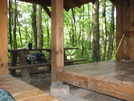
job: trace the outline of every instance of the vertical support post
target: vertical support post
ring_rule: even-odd
[[[31,83],[30,74],[29,76],[28,69],[26,68],[22,69],[21,70],[22,78],[25,82],[30,83]],[[26,62],[25,55],[25,51],[20,51],[16,53],[19,55],[20,63],[21,66],[26,66],[27,65]]]
[[[8,60],[7,56],[8,48],[8,44],[7,29],[7,0],[1,0],[0,3],[0,75],[7,74],[8,74]]]
[[[131,29],[129,30],[134,31],[134,5],[133,7],[134,3],[134,0],[131,0],[131,6],[130,4],[131,8]],[[134,42],[134,35],[131,35],[131,48],[132,48],[130,52],[132,54],[130,55],[132,60],[134,59],[134,46],[133,48]]]
[[[51,53],[51,57],[53,58],[51,58],[52,78],[52,86],[57,86],[54,84],[58,84],[57,75],[57,69],[59,68],[63,68],[64,66],[64,42],[63,27],[63,0],[51,0],[52,14],[51,13],[52,26],[51,24],[52,28],[52,42]]]
[[[117,15],[117,19],[116,26],[117,26],[116,31],[116,43],[117,43],[116,45],[118,46],[120,41],[123,34],[123,33],[131,31],[134,31],[134,9],[133,4],[134,4],[133,0],[123,0],[119,3],[117,3],[116,8],[117,12],[116,17]],[[123,59],[128,60],[134,60],[134,50],[133,46],[134,42],[134,37],[132,34],[131,36],[127,37],[129,36],[125,36],[123,40],[119,50],[118,51],[117,56],[116,54],[116,59],[119,60]]]
[[[118,30],[121,28],[120,25],[120,20],[119,15],[120,17],[121,13],[120,11],[119,13],[120,5],[116,5],[116,48],[115,49],[116,51],[119,44],[119,38],[122,36],[120,34],[122,30]],[[117,59],[115,60],[120,60],[121,58],[121,52],[122,51],[118,50],[118,54],[116,54],[115,58]]]

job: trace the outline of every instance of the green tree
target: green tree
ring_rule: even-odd
[[[107,32],[106,19],[106,0],[102,0],[102,8],[103,6],[102,15],[102,30],[103,38],[102,51],[102,60],[103,62],[106,58],[106,55],[107,51],[106,53],[107,41]]]
[[[110,25],[110,29],[109,38],[108,43],[109,41],[108,50],[107,59],[110,60],[112,59],[112,56],[114,53],[115,48],[114,50],[114,45],[115,41],[114,43],[115,36],[114,34],[115,28],[115,24],[114,23],[115,19],[114,16],[114,12],[115,8],[113,4],[112,5],[111,16]]]
[[[37,24],[36,17],[37,19],[36,15],[37,9],[36,4],[32,4],[32,8],[33,10],[31,15],[32,19],[32,27],[34,35],[34,40],[35,48],[37,48]]]
[[[93,52],[92,57],[93,61],[100,61],[100,42],[99,44],[100,40],[99,42],[100,38],[99,25],[99,0],[95,0],[97,1],[93,4]]]
[[[42,8],[39,4],[38,6],[37,19],[37,49],[41,49],[43,46],[43,41],[42,43],[43,39],[42,28]]]

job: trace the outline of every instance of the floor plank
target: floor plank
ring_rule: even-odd
[[[0,86],[1,86],[6,90],[18,101],[61,101],[61,100],[51,95],[50,95],[47,93],[33,86],[31,86],[31,85],[24,82],[16,78],[11,76],[12,75],[0,75]]]
[[[58,73],[58,79],[64,82],[70,83],[70,84],[81,87],[91,90],[95,91],[109,95],[123,99],[127,100],[134,101],[134,62],[113,61],[112,61],[104,61],[106,62],[102,62],[83,64],[69,66],[65,66],[63,69],[59,69],[57,75]]]

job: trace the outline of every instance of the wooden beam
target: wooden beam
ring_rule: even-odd
[[[58,79],[64,82],[87,89],[99,92],[100,93],[106,94],[112,96],[119,98],[124,99],[128,101],[134,101],[134,83],[130,82],[126,82],[118,80],[111,79],[98,77],[99,76],[93,76],[80,73],[76,73],[74,72],[61,70],[59,69],[57,74]]]
[[[7,46],[8,42],[7,38],[8,40],[7,35],[7,0],[1,0],[0,3],[0,75],[4,74],[8,74],[8,60],[7,55],[8,49],[7,47],[8,45]]]
[[[77,0],[73,0],[71,1],[75,3],[74,4],[80,8],[81,6],[81,5]]]
[[[30,83],[31,83],[31,79],[29,73],[28,74],[28,69],[24,68],[25,69],[21,69],[22,78],[25,82]],[[27,64],[26,65],[26,60],[24,56],[25,56],[25,52],[24,51],[20,51],[16,53],[19,55],[19,59],[21,59],[19,61],[21,66],[26,66]]]
[[[41,5],[46,12],[51,19],[51,12],[48,8],[46,4],[47,3],[45,3],[41,4]],[[45,2],[45,1],[44,0],[44,2]]]
[[[121,2],[123,1],[120,0],[109,0],[115,5],[116,5],[120,3]]]
[[[120,17],[122,14],[121,14],[121,10],[120,10],[121,9],[121,5],[119,4],[116,6],[116,50],[119,44],[122,34],[121,34],[123,32],[123,29],[122,29],[121,19],[122,19],[122,17]],[[121,59],[121,48],[118,50],[118,53],[117,53],[116,58],[117,60],[120,60]],[[121,46],[122,47],[122,46]]]
[[[15,100],[16,101],[63,101],[59,99],[39,89],[33,86],[26,83],[21,80],[11,76],[12,75],[1,75],[0,78],[0,86],[1,86],[12,95]]]
[[[59,68],[63,68],[64,66],[64,41],[63,37],[64,39],[63,34],[63,0],[51,0],[52,10],[51,16],[52,22],[52,30],[51,28],[52,32],[52,44],[51,51],[52,55],[51,53],[52,61],[51,59],[52,63],[51,61],[52,71],[52,83],[55,82],[53,83],[57,82],[57,69]]]
[[[130,21],[131,26],[132,27],[130,27],[133,34],[134,34],[134,6],[133,6],[134,4],[134,0],[131,0],[131,6],[130,4],[131,8],[131,23]],[[131,38],[131,44],[132,42],[131,49],[132,47],[131,52],[131,59],[134,59],[134,46],[133,48],[134,40],[134,35],[132,35]]]
[[[39,0],[18,0],[20,1],[32,3],[37,4],[41,4],[41,1]]]
[[[122,0],[124,1],[120,1],[120,3],[116,5],[117,13],[117,20],[116,27],[117,25],[116,31],[117,35],[116,33],[116,42],[117,44],[116,43],[117,47],[119,43],[124,32],[126,33],[126,31],[128,32],[133,32],[134,30],[134,9],[133,4],[134,4],[133,0]],[[134,60],[134,50],[133,46],[134,42],[134,35],[133,37],[132,33],[129,35],[131,36],[128,36],[124,37],[124,38],[121,45],[119,50],[116,56],[117,61],[118,60],[122,59],[129,60]],[[130,34],[126,34],[124,35],[128,35]]]
[[[36,4],[41,5],[51,19],[51,13],[49,9],[47,8],[48,4],[47,6],[48,3],[45,2],[47,1],[41,0],[42,1],[38,0],[20,0],[18,1],[22,1]]]

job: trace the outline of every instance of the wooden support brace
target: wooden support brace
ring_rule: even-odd
[[[42,5],[41,5],[46,12],[51,19],[51,12],[48,8],[44,2]]]
[[[126,30],[125,35],[134,35],[134,31],[127,31]]]

